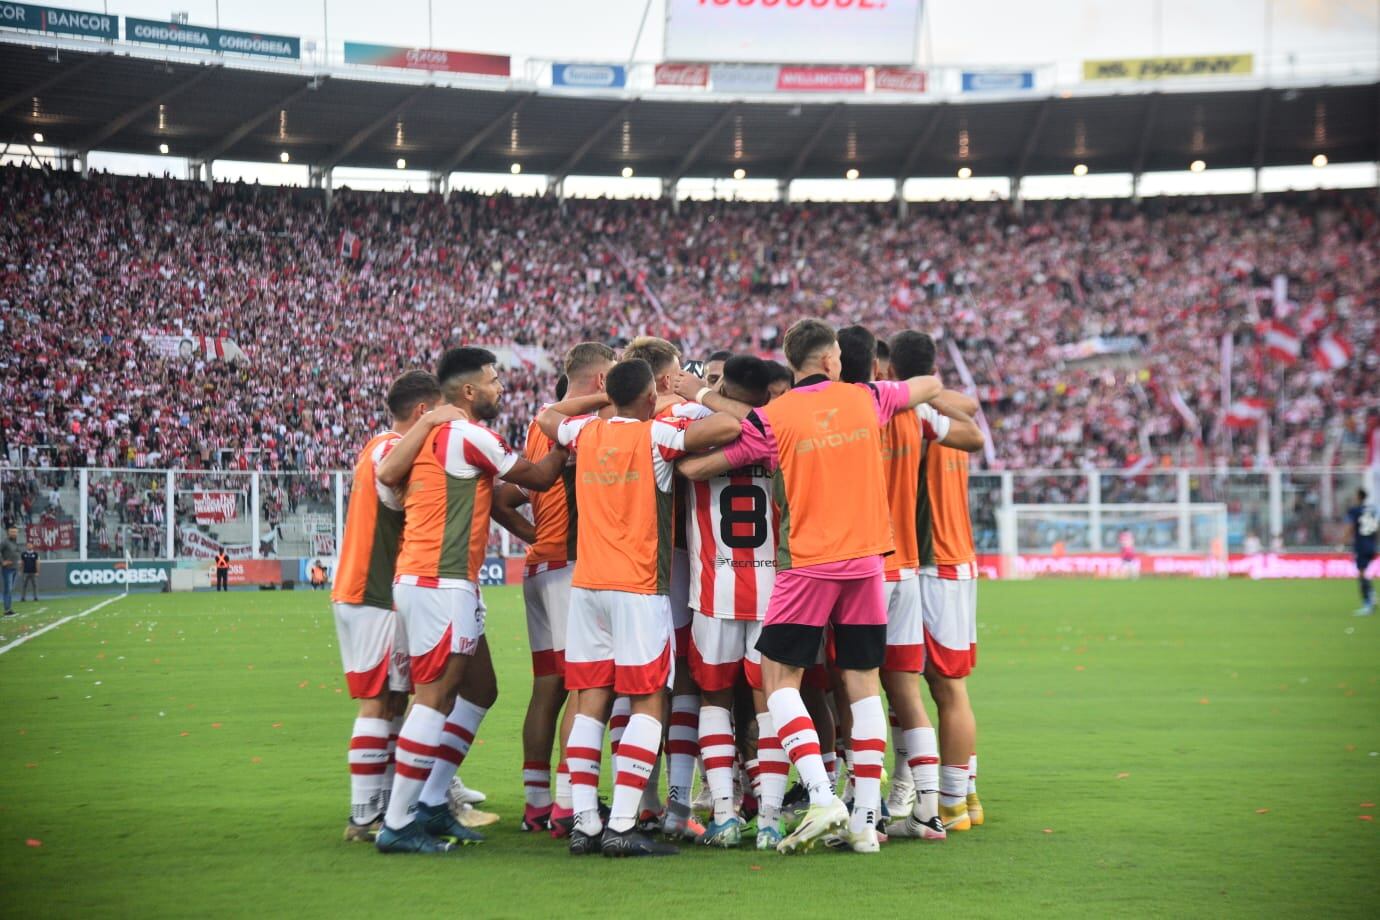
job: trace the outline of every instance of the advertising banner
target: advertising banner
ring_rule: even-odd
[[[480,572],[480,585],[485,586],[496,586],[505,584],[508,569],[506,561],[501,557],[487,557]]]
[[[927,73],[923,71],[899,68],[877,68],[874,72],[873,85],[876,92],[893,92],[924,93],[927,88]]]
[[[237,519],[238,498],[244,493],[228,491],[205,491],[192,493],[193,509],[197,524],[223,523]]]
[[[685,63],[664,63],[656,65],[655,72],[655,83],[659,86],[673,86],[704,87],[708,84],[710,73],[710,68],[708,64]]]
[[[776,91],[780,67],[773,65],[712,65],[710,69],[710,78],[715,92],[770,93]]]
[[[0,28],[17,29],[54,34],[74,35],[86,37],[114,40],[119,38],[117,16],[94,12],[65,9],[19,3],[0,2]]]
[[[78,545],[76,529],[76,523],[72,521],[59,521],[51,516],[45,516],[37,524],[28,526],[24,530],[24,538],[39,553],[76,549]]]
[[[1230,75],[1249,75],[1253,73],[1253,54],[1234,54],[1232,55],[1165,57],[1089,60],[1084,62],[1084,80],[1151,80],[1164,78]]]
[[[914,62],[923,0],[666,0],[664,59],[674,61],[774,62],[787,61],[814,64],[879,64],[902,65]]]
[[[866,69],[861,67],[825,67],[791,66],[779,67],[776,89],[786,92],[864,92],[866,88]]]
[[[284,59],[300,59],[300,41],[298,37],[236,31],[209,27],[125,17],[125,39],[129,41],[163,45],[212,52],[223,52]]]
[[[232,559],[227,582],[232,586],[241,585],[282,584],[282,564],[277,560]],[[207,566],[208,584],[214,586],[215,579],[214,566]]]
[[[1033,71],[966,71],[962,73],[962,92],[991,92],[1029,90],[1034,88],[1035,76]]]
[[[1340,553],[1261,553],[1257,554],[1231,554],[1225,561],[1204,555],[1138,555],[1134,564],[1137,574],[1188,577],[1246,577],[1254,580],[1271,579],[1357,579],[1357,571],[1353,557]],[[1118,553],[1083,553],[1062,555],[1018,555],[1013,558],[1014,570],[1007,573],[1008,577],[1069,576],[1076,577],[1120,577],[1126,575],[1127,567]],[[1005,562],[1000,555],[983,555],[978,558],[979,571],[983,578],[998,578]],[[1367,567],[1370,578],[1380,577],[1380,558]]]
[[[587,88],[620,88],[626,85],[626,71],[624,66],[607,64],[556,63],[552,65],[552,81],[554,86],[565,86]]]
[[[510,75],[510,56],[437,49],[410,48],[348,41],[344,43],[344,63],[351,64],[428,71],[436,71],[506,77]]]
[[[105,589],[129,587],[166,587],[174,564],[167,561],[139,561],[130,563],[122,562],[77,562],[64,564],[66,568],[64,582],[66,587],[74,589]]]

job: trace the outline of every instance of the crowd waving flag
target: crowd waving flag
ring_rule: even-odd
[[[1353,354],[1352,346],[1340,333],[1333,331],[1322,336],[1314,352],[1315,359],[1320,366],[1327,370],[1336,370],[1347,365]]]
[[[1276,320],[1265,320],[1257,325],[1257,333],[1268,354],[1280,363],[1293,364],[1298,360],[1301,350],[1301,337],[1284,323]]]
[[[1255,426],[1266,417],[1269,407],[1269,402],[1264,399],[1252,397],[1239,398],[1231,404],[1225,417],[1225,422],[1228,427],[1235,428],[1249,428]]]

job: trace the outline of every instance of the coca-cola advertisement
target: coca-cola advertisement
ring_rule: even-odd
[[[194,518],[198,524],[222,523],[235,520],[237,516],[238,497],[240,493],[223,491],[192,492]]]

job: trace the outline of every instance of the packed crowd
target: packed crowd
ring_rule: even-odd
[[[1255,430],[1225,436],[1219,371],[1221,336],[1234,333],[1233,396],[1270,399],[1270,448],[1276,463],[1317,463],[1363,436],[1380,358],[1380,228],[1373,191],[1268,196],[1260,208],[1243,198],[1028,203],[1019,218],[1004,203],[947,203],[915,207],[899,222],[891,205],[750,204],[722,202],[622,202],[338,192],[328,214],[320,194],[299,190],[45,172],[10,167],[0,172],[5,214],[0,230],[2,452],[13,462],[50,465],[312,470],[346,467],[359,434],[382,427],[384,389],[399,367],[432,365],[443,347],[465,339],[550,350],[584,338],[619,342],[642,330],[678,341],[690,357],[724,348],[776,353],[784,328],[801,315],[866,324],[884,334],[909,325],[929,327],[941,338],[941,370],[958,382],[951,342],[992,414],[993,467],[1119,467],[1145,457],[1249,465],[1258,462]],[[534,364],[511,369],[500,432],[513,440],[554,387],[554,370]],[[1259,346],[1255,323],[1275,316],[1291,324],[1309,310],[1324,318],[1292,367],[1275,362]],[[1119,361],[1060,360],[1058,350],[1099,336],[1131,338],[1140,343]],[[1338,332],[1355,352],[1347,367],[1324,371],[1309,355],[1318,335]],[[225,360],[210,345],[171,355],[155,346],[154,336],[235,342],[248,360]],[[1270,296],[1276,275],[1289,277],[1285,300]]]

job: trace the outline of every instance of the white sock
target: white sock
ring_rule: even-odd
[[[578,713],[574,719],[566,751],[566,761],[568,765],[572,807],[575,814],[577,827],[585,833],[593,835],[602,830],[602,823],[598,813],[598,789],[600,764],[605,725],[596,720]]]
[[[698,726],[700,704],[698,694],[681,694],[672,697],[671,720],[666,747],[668,766],[668,802],[676,802],[688,808],[691,800],[690,794],[696,766],[696,759],[699,755]]]
[[[966,802],[967,786],[967,762],[957,765],[940,765],[940,802],[942,806],[951,807]]]
[[[905,742],[906,734],[901,727],[894,709],[888,708],[888,716],[891,727],[891,735],[894,754],[893,765],[891,777],[891,787],[894,791],[899,787],[912,787],[914,783],[908,761],[909,757],[909,749]]]
[[[535,808],[544,808],[552,805],[552,799],[550,787],[550,776],[551,772],[549,763],[540,761],[525,761],[523,765],[523,780],[526,805]]]
[[[728,709],[716,706],[702,705],[699,714],[699,747],[703,754],[706,777],[713,802],[714,822],[726,821],[734,815],[733,798],[733,768],[735,753],[731,714]]]
[[[851,704],[853,720],[850,749],[852,753],[855,791],[854,804],[849,827],[854,831],[861,831],[866,825],[874,824],[881,808],[881,777],[885,756],[887,724],[880,697],[874,695]]]
[[[783,800],[787,785],[790,763],[775,730],[771,712],[757,714],[758,738],[759,813],[764,820],[771,822],[779,819]]]
[[[387,762],[380,797],[380,810],[386,813],[390,799],[395,775],[396,750],[397,741],[406,716],[398,716],[389,721],[389,728],[387,752]]]
[[[838,782],[838,758],[836,752],[831,751],[820,754],[826,770],[831,789],[836,789]]]
[[[855,776],[854,772],[855,764],[855,756],[850,743],[844,750],[844,758],[846,775],[845,790],[843,797],[845,801],[853,801],[855,797]]]
[[[638,816],[638,807],[643,790],[651,775],[662,733],[662,725],[659,719],[646,714],[634,714],[629,719],[616,759],[616,775],[608,825],[610,830],[622,833],[634,827]]]
[[[434,750],[446,721],[445,715],[422,704],[414,704],[401,729],[397,744],[394,782],[385,817],[386,825],[395,830],[401,830],[414,820],[418,799],[436,761]]]
[[[909,756],[908,762],[917,792],[917,797],[912,813],[923,821],[937,814],[939,783],[939,758],[935,730],[931,727],[910,729],[903,733]]]
[[[809,794],[812,805],[828,805],[834,797],[834,789],[829,780],[820,752],[818,735],[797,689],[781,688],[768,698],[768,706],[773,725],[777,727],[777,735],[786,754],[794,765]]]
[[[368,825],[378,818],[382,811],[380,804],[384,785],[387,780],[389,722],[383,719],[358,717],[354,723],[347,759],[350,772],[351,800],[351,821],[358,825]]]
[[[555,805],[560,808],[567,809],[572,809],[572,790],[569,770],[566,759],[562,759],[558,764],[556,775]]]
[[[453,709],[445,724],[437,747],[435,764],[420,797],[421,804],[434,807],[446,804],[448,787],[465,759],[487,710],[457,696]]]
[[[974,752],[969,758],[968,769],[968,775],[967,794],[976,794],[977,790],[977,756]]]

